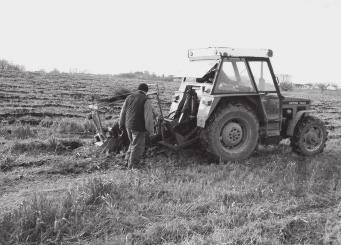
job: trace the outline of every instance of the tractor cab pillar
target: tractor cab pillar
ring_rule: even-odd
[[[280,93],[272,69],[271,65],[269,60],[265,58],[249,58],[247,60],[255,85],[257,88],[261,103],[261,107],[263,111],[264,117],[264,128],[263,133],[268,137],[275,137],[279,138],[281,130],[281,123],[282,119],[281,110]]]

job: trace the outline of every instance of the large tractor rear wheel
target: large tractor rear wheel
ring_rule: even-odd
[[[222,160],[238,160],[248,158],[258,144],[259,130],[259,123],[257,118],[253,112],[248,106],[241,104],[229,104],[228,106],[216,112],[214,119],[210,123],[208,127],[207,136],[209,151]]]
[[[319,153],[323,151],[327,137],[327,133],[326,128],[323,122],[319,119],[315,117],[311,116],[306,116],[298,122],[295,129],[293,137],[291,139],[291,144],[293,151],[306,156],[311,156]]]

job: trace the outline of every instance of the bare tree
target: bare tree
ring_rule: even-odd
[[[328,86],[328,84],[323,83],[319,83],[317,84],[318,88],[322,91],[320,92],[324,92],[327,88]]]
[[[278,77],[279,85],[281,89],[281,90],[286,91],[288,91],[293,90],[294,86],[292,82],[291,81],[291,75],[287,74],[278,74],[277,77]]]
[[[1,61],[0,59],[0,71],[4,71],[7,70],[9,64],[8,61],[2,59]]]
[[[289,82],[284,81],[286,82],[281,82],[280,85],[281,90],[284,91],[289,91],[293,90],[294,86],[293,83]]]
[[[335,84],[331,84],[332,87],[336,90],[338,90],[338,85],[334,83]]]
[[[288,74],[278,74],[277,77],[278,77],[279,83],[288,82],[290,82],[291,84],[291,80],[292,76]]]

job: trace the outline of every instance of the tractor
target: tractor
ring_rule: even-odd
[[[290,139],[293,151],[306,156],[312,156],[323,151],[327,137],[326,127],[321,120],[311,115],[311,101],[307,99],[286,97],[282,95],[270,61],[273,54],[272,50],[242,49],[236,49],[224,47],[213,47],[202,49],[192,49],[188,51],[188,57],[192,66],[191,70],[194,75],[189,77],[183,77],[179,88],[172,97],[170,111],[164,117],[160,104],[158,93],[155,93],[161,114],[155,119],[155,133],[153,138],[160,144],[175,150],[190,146],[201,146],[219,160],[238,160],[248,158],[254,151],[258,144],[267,145],[278,145],[282,139]]]
[[[282,95],[270,61],[273,54],[272,50],[237,49],[222,47],[198,49],[188,50],[188,57],[191,63],[197,63],[198,71],[202,71],[209,67],[207,72],[201,76],[187,77],[183,77],[179,90],[174,93],[169,114],[161,119],[161,132],[162,138],[160,144],[177,149],[193,144],[199,143],[216,157],[225,160],[236,160],[248,158],[256,148],[259,143],[263,145],[276,145],[283,139],[289,138],[293,151],[306,156],[314,155],[323,151],[327,137],[326,127],[321,120],[311,115],[311,101],[307,99],[286,97]]]

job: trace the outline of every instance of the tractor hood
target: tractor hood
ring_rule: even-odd
[[[283,104],[292,105],[307,105],[311,104],[311,100],[302,98],[286,97],[284,97],[283,102]]]
[[[180,85],[179,90],[181,92],[185,92],[186,87],[189,86],[193,86],[196,90],[200,90],[208,94],[210,93],[213,86],[213,84],[211,83],[201,83],[197,82],[198,78],[194,77],[183,77],[182,81]]]

